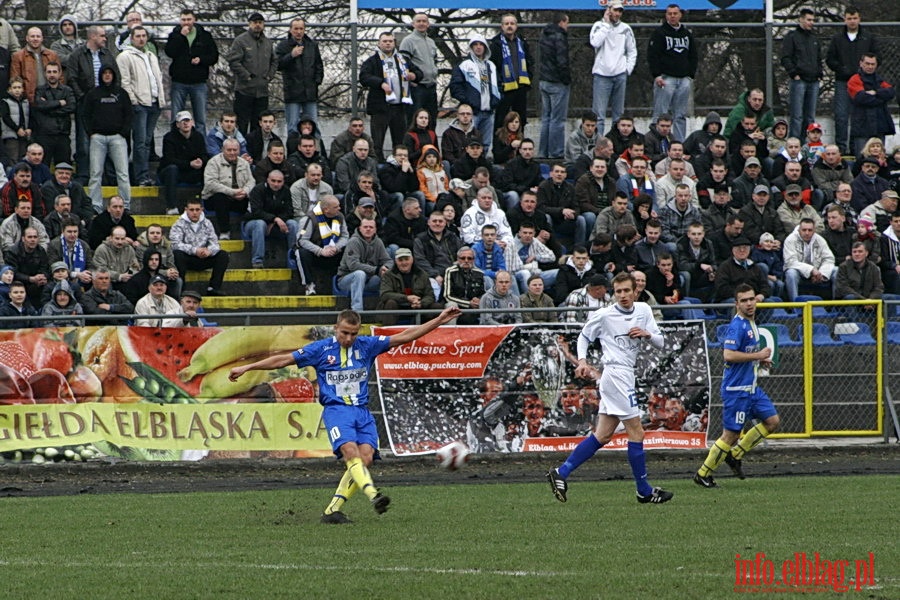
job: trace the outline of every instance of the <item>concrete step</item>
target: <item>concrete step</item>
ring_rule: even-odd
[[[152,214],[133,214],[132,215],[135,221],[136,227],[140,230],[145,228],[152,224],[158,224],[165,228],[169,228],[176,222],[180,215]]]
[[[225,282],[231,283],[234,282],[255,283],[260,285],[258,292],[264,294],[267,290],[262,286],[268,282],[285,281],[291,281],[292,277],[292,273],[290,269],[284,268],[273,268],[255,269],[237,268],[229,267],[225,274]],[[211,270],[205,271],[191,271],[187,273],[186,282],[204,282],[208,281],[211,274]]]
[[[204,297],[203,306],[206,311],[275,310],[303,310],[316,309],[335,310],[342,300],[345,305],[347,299],[328,295],[315,295],[311,296],[299,295],[285,295],[281,296],[236,296]]]

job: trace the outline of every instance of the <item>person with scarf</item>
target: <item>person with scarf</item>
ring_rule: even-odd
[[[516,16],[507,12],[501,16],[500,33],[490,40],[489,57],[496,66],[502,97],[495,110],[495,119],[502,122],[509,111],[513,110],[519,113],[522,119],[521,128],[524,133],[527,122],[528,93],[532,84],[532,69],[533,63],[527,40],[517,35],[518,24]]]
[[[80,238],[81,227],[76,217],[70,215],[62,221],[62,234],[50,240],[47,250],[48,254],[48,260],[52,263],[60,261],[64,262],[68,270],[71,283],[78,288],[89,287],[92,281],[92,273],[90,269],[93,264],[93,251],[86,240]]]
[[[451,96],[460,103],[460,109],[465,105],[470,106],[474,114],[474,129],[480,132],[484,151],[487,152],[491,146],[495,119],[495,110],[501,100],[497,68],[491,60],[491,52],[484,37],[479,34],[474,34],[469,41],[469,56],[453,68],[449,88]],[[474,139],[470,130],[465,138],[470,145]]]
[[[344,215],[340,212],[341,201],[334,195],[325,195],[319,201],[299,223],[299,231],[295,253],[301,284],[305,286],[306,295],[315,295],[318,289],[325,291],[330,287],[330,281],[336,274],[341,261],[343,251],[349,240],[349,235]]]
[[[395,49],[395,39],[391,32],[383,32],[379,35],[377,51],[362,63],[359,73],[360,84],[368,89],[366,111],[371,117],[371,125],[375,156],[379,163],[384,162],[383,149],[386,131],[390,129],[392,145],[402,144],[406,128],[406,106],[413,103],[409,84],[422,78],[422,71],[409,60]]]
[[[626,176],[620,176],[616,183],[616,187],[618,191],[624,193],[629,199],[629,203],[633,206],[636,199],[641,196],[648,196],[651,200],[651,210],[656,211],[655,202],[655,178],[648,168],[648,162],[645,156],[637,156],[632,159],[631,166]]]
[[[851,139],[855,148],[863,148],[870,138],[879,138],[883,143],[885,136],[894,134],[896,132],[889,104],[896,96],[895,88],[881,77],[876,71],[879,59],[873,53],[865,53],[860,60],[858,73],[852,76],[846,84],[851,104]]]

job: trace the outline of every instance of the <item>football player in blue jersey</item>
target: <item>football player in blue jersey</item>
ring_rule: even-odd
[[[744,455],[778,428],[780,419],[771,400],[758,384],[759,370],[771,367],[772,348],[761,348],[759,333],[755,321],[757,299],[755,290],[749,284],[740,284],[735,291],[736,314],[729,325],[724,344],[724,373],[721,385],[721,394],[723,405],[723,433],[710,449],[707,458],[692,479],[696,484],[706,488],[719,487],[711,474],[725,461],[737,477],[744,479],[741,461]],[[741,431],[751,418],[760,421],[741,437]]]
[[[377,490],[368,469],[377,454],[378,436],[375,421],[368,407],[368,383],[370,372],[378,355],[390,349],[413,341],[458,317],[461,311],[456,307],[448,307],[435,318],[391,336],[359,336],[361,316],[353,310],[344,310],[338,316],[334,336],[313,342],[293,352],[274,354],[253,363],[231,369],[229,377],[233,382],[247,371],[277,369],[293,364],[299,367],[311,366],[315,369],[319,388],[319,401],[324,406],[322,416],[335,455],[345,461],[346,469],[336,491],[320,521],[330,524],[344,524],[352,522],[340,510],[347,499],[360,489],[367,497],[378,514],[385,513],[391,500]]]

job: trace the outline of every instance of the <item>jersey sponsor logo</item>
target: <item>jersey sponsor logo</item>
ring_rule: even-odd
[[[637,350],[640,346],[640,339],[631,338],[628,334],[615,335],[615,342],[618,347],[624,350]]]
[[[333,386],[349,383],[367,381],[368,377],[368,370],[365,368],[357,369],[326,371],[326,382]]]

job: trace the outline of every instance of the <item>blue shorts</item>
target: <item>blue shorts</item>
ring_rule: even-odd
[[[723,429],[730,431],[741,431],[746,423],[751,419],[763,421],[777,413],[773,403],[761,387],[757,387],[754,393],[744,392],[723,392]]]
[[[378,455],[378,434],[375,420],[367,405],[359,406],[349,405],[329,404],[324,407],[322,415],[333,451],[338,458],[343,457],[340,448],[345,443],[354,442],[358,445],[367,444],[375,449],[376,459]]]

